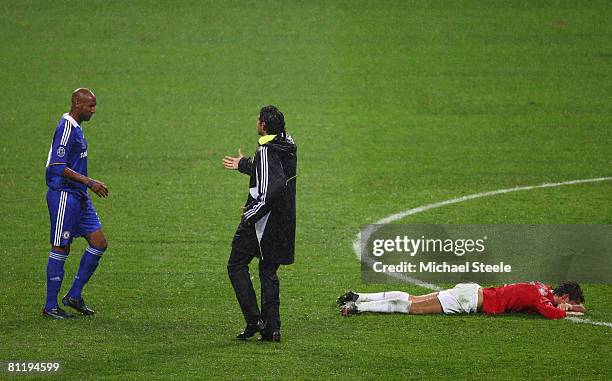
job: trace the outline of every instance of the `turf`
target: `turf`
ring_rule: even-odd
[[[401,210],[472,193],[511,187],[612,175],[612,31],[609,2],[407,2],[403,1],[275,2],[78,2],[8,1],[0,3],[0,114],[3,120],[0,171],[0,282],[0,360],[60,360],[65,368],[62,378],[134,379],[404,379],[408,378],[611,379],[611,328],[529,317],[435,316],[417,317],[365,315],[343,320],[334,307],[335,296],[347,289],[370,290],[392,287],[415,293],[428,291],[411,285],[363,285],[351,243],[361,226]],[[244,325],[225,270],[231,240],[246,193],[247,178],[221,169],[220,159],[240,147],[247,153],[256,148],[255,118],[262,104],[279,105],[299,147],[297,263],[281,269],[283,341],[280,345],[234,341],[232,337]],[[45,201],[44,166],[52,133],[60,115],[68,109],[69,91],[80,86],[92,87],[98,98],[97,115],[84,127],[89,144],[90,173],[110,186],[110,198],[94,200],[110,245],[85,294],[98,316],[58,322],[41,319],[48,242],[48,215]],[[409,217],[404,223],[552,223],[612,224],[612,181],[517,193],[466,202]],[[589,319],[612,322],[612,286],[585,285]],[[74,273],[85,241],[76,241],[66,267],[65,290]]]

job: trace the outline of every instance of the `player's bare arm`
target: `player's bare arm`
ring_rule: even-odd
[[[563,305],[556,306],[559,308],[565,311],[567,317],[568,316],[579,316],[583,315],[586,311],[586,309],[582,303],[580,304],[574,304],[566,303],[566,304],[562,306]]]
[[[62,176],[81,183],[84,184],[100,197],[107,197],[109,192],[107,186],[103,182],[96,180],[92,179],[88,177],[78,173],[71,169],[67,167],[63,170]]]
[[[240,147],[238,150],[238,157],[225,156],[222,161],[223,165],[226,169],[234,170],[238,170],[239,163],[242,158],[244,157],[242,153]]]
[[[577,305],[573,304],[570,304],[570,309],[566,311],[585,313],[586,311],[586,307],[582,304]]]

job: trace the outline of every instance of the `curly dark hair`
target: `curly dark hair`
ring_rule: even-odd
[[[262,107],[260,111],[259,120],[265,123],[265,129],[268,134],[285,134],[285,125],[284,116],[282,112],[275,106],[270,105]]]
[[[563,282],[556,288],[552,291],[555,295],[560,296],[567,294],[569,295],[570,300],[580,303],[583,303],[585,299],[584,298],[582,290],[579,284],[575,282]]]

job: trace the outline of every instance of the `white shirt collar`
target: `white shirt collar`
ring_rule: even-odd
[[[80,127],[80,125],[68,114],[70,113],[65,113],[64,115],[63,113],[63,118],[67,120],[75,127],[81,128]]]

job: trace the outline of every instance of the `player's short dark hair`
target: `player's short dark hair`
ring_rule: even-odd
[[[265,123],[265,129],[268,134],[285,134],[285,125],[284,116],[282,112],[275,106],[270,105],[262,107],[260,111],[259,120]]]
[[[570,300],[580,303],[584,303],[584,298],[582,290],[578,283],[574,282],[563,282],[556,288],[552,291],[555,295],[559,296],[567,294],[569,295]]]

